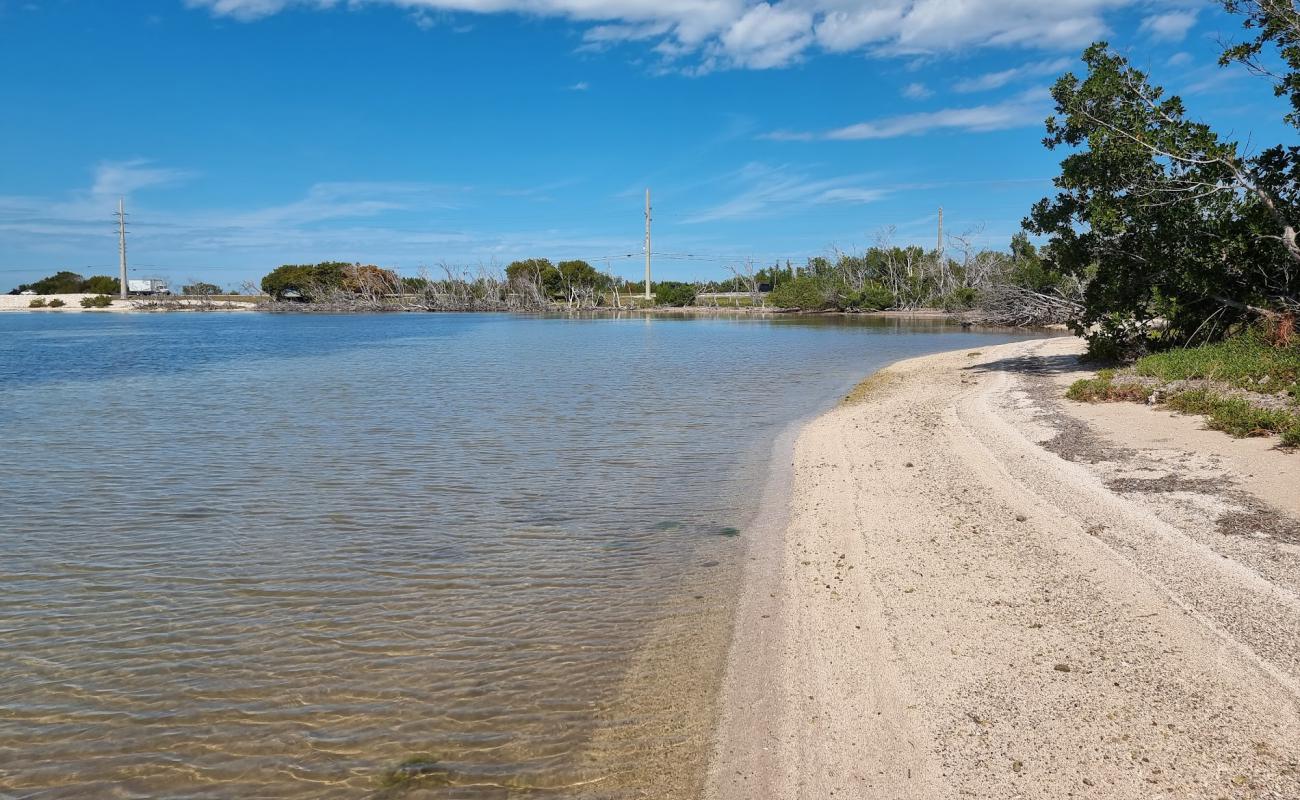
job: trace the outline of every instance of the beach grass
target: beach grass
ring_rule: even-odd
[[[1123,372],[1104,368],[1095,377],[1076,380],[1068,389],[1065,397],[1079,402],[1144,401],[1153,396],[1170,408],[1182,413],[1205,415],[1208,427],[1238,437],[1278,435],[1286,446],[1300,446],[1300,345],[1277,346],[1255,331],[1231,339],[1194,348],[1185,348],[1144,356]],[[1203,386],[1174,388],[1184,381],[1203,381]],[[1295,401],[1279,407],[1276,397],[1289,395]],[[1127,374],[1146,381],[1123,380]]]
[[[1166,381],[1204,379],[1252,391],[1270,393],[1286,391],[1300,399],[1300,346],[1279,347],[1268,343],[1261,334],[1253,332],[1201,347],[1176,349],[1143,357],[1132,366],[1136,375],[1156,378]]]

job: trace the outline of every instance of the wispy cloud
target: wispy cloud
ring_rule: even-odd
[[[1140,25],[1139,30],[1157,41],[1176,42],[1182,41],[1190,30],[1196,23],[1198,15],[1198,9],[1186,9],[1148,16],[1143,19]]]
[[[428,14],[506,13],[567,19],[584,28],[582,49],[601,49],[628,42],[645,42],[666,64],[694,60],[682,68],[693,72],[735,68],[768,69],[799,62],[816,51],[914,55],[944,53],[982,47],[1044,49],[1077,48],[1107,33],[1106,14],[1120,7],[1138,5],[1141,0],[1070,0],[1061,3],[1032,0],[766,0],[601,0],[592,3],[573,0],[318,0],[184,0],[188,6],[243,21],[252,21],[292,8],[314,9],[390,5],[415,15],[418,24],[424,24]],[[1180,25],[1172,11],[1154,24],[1153,32],[1168,36]]]
[[[926,99],[933,95],[933,91],[927,87],[924,83],[918,82],[912,82],[903,87],[901,94],[906,98],[916,100],[921,100]]]
[[[94,172],[94,180],[89,192],[94,195],[127,195],[142,189],[179,183],[195,177],[196,173],[187,170],[157,166],[147,159],[134,159],[126,161],[105,161],[97,165]]]
[[[820,132],[794,131],[778,131],[766,134],[760,138],[779,141],[839,140],[877,140],[920,135],[941,131],[987,132],[1039,124],[1047,114],[1049,96],[1045,90],[1036,89],[999,103],[915,113],[881,118]]]
[[[1059,75],[1074,62],[1070,57],[1032,62],[1004,70],[980,74],[957,81],[954,85],[955,90],[962,93],[968,93],[993,90],[1030,78]]]
[[[785,213],[795,208],[832,204],[861,204],[874,202],[886,196],[887,191],[867,185],[872,177],[864,174],[840,176],[832,178],[815,178],[790,167],[751,163],[721,179],[721,183],[732,188],[733,197],[687,217],[684,221],[689,224],[741,219],[754,219],[777,213]]]
[[[571,91],[584,92],[590,89],[590,84],[586,81],[578,81],[568,87]]]

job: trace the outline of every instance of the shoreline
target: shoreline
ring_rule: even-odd
[[[1300,647],[1300,498],[1284,489],[1300,480],[1300,456],[1202,429],[1199,420],[1131,405],[1072,407],[1061,395],[1078,371],[1079,340],[1055,338],[904,360],[873,373],[842,405],[803,425],[794,443],[786,525],[746,554],[705,797],[713,798],[880,797],[925,799],[970,796],[1053,798],[1068,796],[1300,797]]]
[[[290,309],[279,303],[273,308],[259,308],[259,300],[220,300],[212,307],[200,307],[200,299],[178,296],[167,299],[192,307],[152,308],[136,305],[148,302],[148,298],[138,297],[126,300],[114,297],[110,307],[87,309],[80,307],[80,299],[96,296],[86,293],[44,295],[0,295],[0,313],[51,313],[92,311],[122,313],[155,313],[213,311],[258,311],[271,314],[390,314],[413,313],[497,313],[531,315],[554,314],[614,316],[620,315],[677,317],[692,316],[745,317],[855,317],[949,321],[958,322],[962,313],[930,308],[903,310],[861,311],[803,311],[751,306],[611,307],[576,309],[520,310],[462,311],[409,308],[361,308],[351,309],[299,307]],[[64,301],[65,305],[58,308],[29,308],[29,303],[35,299]],[[977,327],[998,327],[981,325]]]
[[[102,308],[83,308],[80,304],[81,299],[95,297],[94,293],[72,293],[44,295],[0,295],[0,313],[42,313],[46,314],[79,313],[157,313],[180,312],[192,313],[203,312],[242,312],[255,310],[256,302],[220,301],[210,306],[201,306],[202,298],[179,296],[168,299],[189,307],[183,308],[154,308],[140,307],[135,304],[149,302],[150,298],[138,297],[125,300],[112,296],[110,305]],[[29,302],[40,299],[47,302],[57,299],[65,304],[56,308],[45,307],[31,308]]]

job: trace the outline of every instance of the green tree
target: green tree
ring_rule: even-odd
[[[678,307],[690,305],[694,302],[698,292],[698,288],[695,284],[673,281],[662,281],[654,284],[654,293],[656,305]]]
[[[319,299],[319,295],[344,288],[347,272],[354,265],[344,262],[322,262],[314,265],[283,265],[262,278],[261,283],[262,290],[277,300],[282,300],[287,292],[294,291],[309,300]]]
[[[83,283],[79,291],[85,293],[115,295],[120,293],[120,283],[118,278],[104,275],[96,275],[86,279]]]
[[[770,305],[779,308],[788,308],[806,310],[823,310],[833,305],[833,296],[824,282],[815,275],[806,274],[777,286],[768,296],[767,300]],[[829,265],[825,259],[819,259]]]
[[[182,295],[210,296],[222,293],[220,287],[214,284],[200,281],[191,284],[182,286]]]
[[[557,296],[561,290],[561,280],[560,273],[549,259],[541,258],[515,260],[506,267],[507,281],[516,288],[532,286],[545,297]]]
[[[1036,204],[1025,224],[1030,231],[1051,236],[1045,255],[1051,268],[1088,281],[1080,329],[1099,324],[1103,333],[1091,335],[1114,346],[1135,342],[1184,341],[1195,334],[1212,335],[1253,314],[1300,307],[1300,249],[1295,242],[1296,149],[1274,148],[1249,161],[1240,157],[1236,143],[1221,140],[1207,125],[1188,119],[1181,99],[1165,93],[1103,42],[1092,45],[1082,56],[1088,70],[1083,80],[1070,73],[1059,79],[1052,90],[1057,112],[1047,120],[1046,147],[1068,149],[1055,182],[1059,193]]]
[[[59,271],[53,275],[48,276],[33,283],[21,285],[15,289],[14,293],[30,290],[42,295],[51,294],[63,294],[78,293],[82,291],[82,287],[85,281],[80,274],[69,271]]]

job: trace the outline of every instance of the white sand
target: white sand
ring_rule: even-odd
[[[874,378],[863,402],[834,410],[805,427],[796,441],[789,524],[783,532],[753,544],[732,646],[708,795],[717,798],[1263,798],[1300,799],[1300,521],[1276,507],[1300,504],[1300,456],[1201,431],[1199,421],[1137,406],[1079,406],[1059,398],[1076,371],[1077,340],[1061,338],[903,361]]]
[[[136,304],[148,301],[144,298],[137,298],[129,300],[113,299],[111,305],[106,308],[85,309],[80,305],[81,299],[97,295],[77,293],[76,294],[28,295],[0,295],[0,312],[64,313],[89,311],[102,312],[106,311],[119,312],[142,311]],[[254,302],[238,302],[228,303],[220,300],[218,310],[230,311],[254,310]],[[58,309],[44,308],[30,308],[31,301],[39,297],[47,302],[56,298],[63,301],[65,305]],[[178,297],[168,299],[177,300],[186,304],[199,304],[199,299]]]

